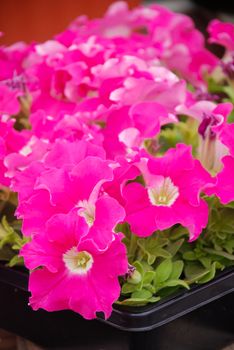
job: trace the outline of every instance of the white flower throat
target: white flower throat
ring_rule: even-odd
[[[71,272],[75,274],[82,275],[86,274],[91,268],[93,264],[93,258],[91,254],[86,251],[84,251],[78,252],[76,247],[72,247],[72,248],[67,251],[67,252],[63,254],[63,261],[67,269]]]
[[[85,220],[89,227],[90,227],[93,225],[95,218],[95,205],[86,200],[80,200],[77,205],[77,207],[81,208],[78,211],[79,216],[84,217]]]
[[[168,207],[172,206],[175,202],[179,195],[179,191],[177,186],[175,186],[170,178],[171,177],[166,177],[162,179],[158,185],[154,187],[148,188],[148,193],[149,199],[151,203],[152,204],[156,206],[168,206]]]

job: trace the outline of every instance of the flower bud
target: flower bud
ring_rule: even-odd
[[[135,270],[134,271],[127,279],[127,282],[133,284],[137,284],[141,282],[142,278],[142,277],[139,271]]]

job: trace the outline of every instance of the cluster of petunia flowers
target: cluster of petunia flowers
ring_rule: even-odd
[[[221,60],[205,48],[204,36],[195,28],[191,19],[185,15],[177,14],[157,5],[129,10],[126,3],[121,1],[112,5],[102,19],[90,20],[83,16],[74,21],[65,31],[47,42],[27,44],[20,42],[8,47],[0,47],[0,183],[1,189],[9,188],[18,194],[17,218],[22,220],[22,234],[30,238],[21,251],[26,267],[30,270],[29,289],[31,293],[30,304],[34,310],[41,308],[50,311],[71,309],[88,319],[96,318],[96,312],[103,312],[106,318],[110,316],[113,304],[120,295],[119,277],[127,274],[129,268],[126,248],[122,241],[124,235],[116,230],[118,223],[128,222],[133,235],[144,237],[179,224],[188,229],[190,241],[196,240],[208,223],[208,206],[203,196],[217,195],[223,205],[234,200],[234,124],[228,124],[227,119],[232,110],[232,103],[216,103],[208,92],[205,78],[221,66]],[[159,140],[160,131],[177,123],[182,115],[191,120],[191,125],[197,125],[199,146],[194,154],[190,145],[179,143],[165,152],[161,151]],[[222,74],[231,79],[234,72],[234,26],[214,20],[209,26],[210,41],[224,46],[226,50],[225,58],[222,62]]]

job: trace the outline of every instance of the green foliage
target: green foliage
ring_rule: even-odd
[[[17,228],[18,222],[14,223],[11,226],[8,222],[5,216],[4,216],[0,224],[0,261],[4,261],[6,263],[11,267],[15,266],[16,265],[23,265],[23,258],[18,255],[19,251],[23,245],[27,242],[27,239],[22,237],[22,236],[18,227]]]
[[[198,144],[198,135],[197,130],[198,124],[196,120],[194,119],[185,117],[184,119],[182,115],[179,122],[172,125],[166,126],[161,130],[159,138],[160,152],[164,153],[166,151],[172,147],[175,147],[177,143],[184,143],[188,145],[192,145],[193,150],[194,154]]]
[[[225,206],[221,205],[216,197],[206,198],[210,210],[209,223],[199,238],[194,242],[188,242],[188,234],[187,230],[179,225],[174,226],[169,230],[155,232],[152,236],[144,238],[140,238],[132,234],[129,225],[124,224],[118,229],[126,235],[124,241],[127,247],[129,254],[129,261],[135,268],[135,272],[126,279],[122,281],[122,293],[118,303],[124,305],[140,306],[155,302],[174,293],[180,289],[188,289],[195,284],[201,284],[209,282],[216,276],[217,272],[227,267],[234,265],[234,203],[230,203]]]
[[[221,76],[217,78],[219,79],[215,79],[215,77],[209,77],[207,78],[208,90],[209,92],[219,96],[220,102],[226,102],[228,101],[234,103],[234,92],[233,83],[230,83],[229,79],[225,79],[227,78],[225,76]],[[229,122],[232,122],[230,119]]]

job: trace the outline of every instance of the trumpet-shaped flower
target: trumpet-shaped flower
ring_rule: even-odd
[[[125,247],[121,240],[122,234],[112,236],[112,232],[110,232],[110,239],[107,250],[100,250],[100,236],[93,233],[87,238],[84,234],[83,224],[76,212],[72,212],[66,215],[62,214],[56,215],[50,219],[47,225],[46,231],[35,237],[21,249],[21,254],[24,258],[26,266],[33,271],[30,275],[29,284],[29,291],[31,292],[30,305],[35,310],[42,308],[48,311],[54,311],[66,309],[70,309],[79,313],[87,319],[95,318],[97,312],[103,312],[106,318],[110,317],[113,302],[118,299],[120,292],[120,285],[117,277],[126,274],[128,266]]]
[[[132,182],[124,187],[123,192],[123,196],[126,201],[126,220],[131,226],[132,230],[135,234],[143,237],[151,235],[154,231],[166,229],[174,225],[179,223],[189,229],[190,241],[196,239],[207,224],[208,218],[208,207],[205,201],[200,198],[200,194],[203,189],[213,181],[210,176],[203,168],[198,160],[192,159],[191,148],[180,143],[175,149],[171,149],[162,158],[150,158],[144,166],[142,172],[146,186]]]
[[[102,186],[104,183],[113,179],[113,173],[107,162],[99,158],[89,156],[83,160],[69,172],[68,170],[52,168],[44,171],[38,177],[34,187],[35,190],[30,197],[21,201],[17,210],[17,215],[23,219],[23,233],[26,235],[31,235],[42,231],[45,227],[46,223],[54,214],[61,213],[67,213],[71,210],[76,210],[77,214],[84,221],[87,231],[91,235],[93,230],[100,236],[99,242],[102,242],[102,248],[104,249],[108,243],[108,236],[119,222],[123,221],[125,217],[125,213],[123,207],[113,198],[103,193]]]

